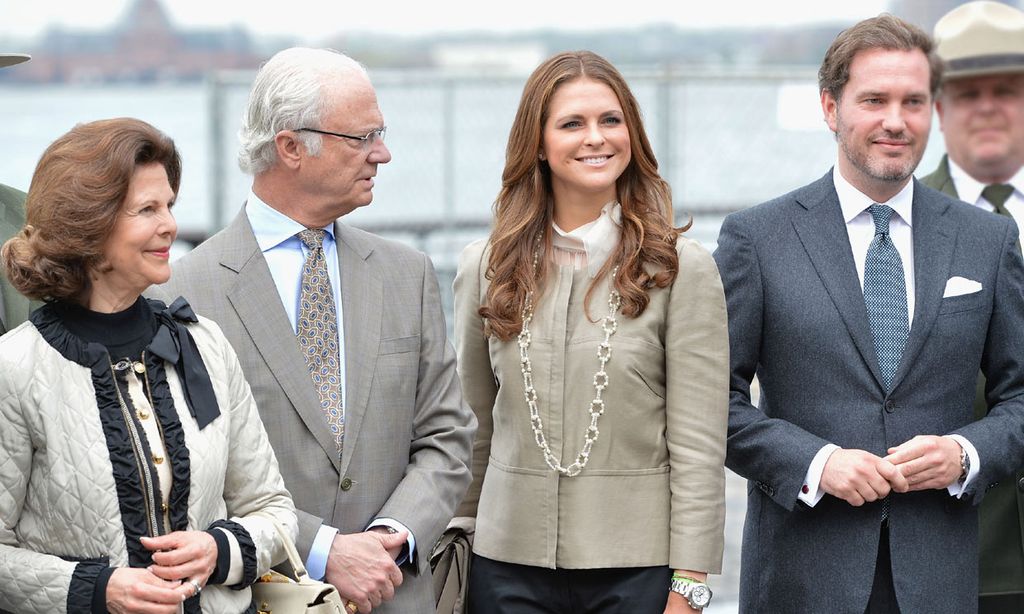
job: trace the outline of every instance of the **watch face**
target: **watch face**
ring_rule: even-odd
[[[694,586],[690,596],[693,605],[699,608],[707,607],[712,597],[710,589],[704,584],[699,584]]]

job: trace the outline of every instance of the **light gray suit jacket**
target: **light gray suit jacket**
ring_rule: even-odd
[[[476,423],[473,414],[463,402],[452,348],[448,342],[434,269],[425,254],[337,222],[335,226],[341,275],[346,370],[346,436],[342,459],[338,455],[303,358],[268,267],[243,209],[232,223],[172,266],[172,278],[162,289],[168,297],[185,296],[197,312],[216,321],[236,349],[299,514],[299,552],[306,557],[321,522],[336,527],[343,533],[362,532],[375,517],[392,517],[407,526],[416,538],[417,556],[411,565],[402,565],[405,578],[393,601],[373,610],[385,613],[432,613],[434,609],[428,561],[430,549],[451,518],[470,481],[469,461]]]
[[[729,313],[732,375],[727,466],[749,480],[741,575],[741,611],[863,613],[870,594],[880,532],[880,503],[854,507],[827,494],[813,509],[797,501],[811,459],[826,442],[885,456],[887,449],[920,434],[960,433],[977,448],[982,468],[959,501],[940,489],[891,495],[889,520],[893,577],[899,604],[903,612],[974,612],[977,606],[977,505],[989,486],[1024,464],[1024,320],[1024,273],[1015,226],[1009,219],[989,214],[915,183],[912,215],[916,304],[910,336],[890,393],[885,392],[847,232],[830,173],[816,182],[770,202],[729,216],[723,224],[715,256],[724,282]],[[993,411],[976,422],[971,409],[979,365],[988,378],[987,396]],[[977,281],[983,286],[980,292],[943,298],[947,280],[955,275]],[[751,405],[749,385],[756,372],[761,388],[759,407]]]

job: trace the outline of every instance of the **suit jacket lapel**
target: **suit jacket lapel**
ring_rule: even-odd
[[[334,225],[337,239],[343,312],[346,375],[345,440],[341,469],[341,476],[345,474],[357,441],[360,428],[368,406],[368,400],[380,344],[383,303],[383,281],[368,260],[374,248],[358,232],[339,222]]]
[[[305,368],[295,368],[304,363],[293,329],[281,304],[277,288],[253,233],[244,209],[225,230],[229,240],[224,243],[230,246],[221,256],[221,264],[238,273],[237,281],[226,291],[227,297],[267,365],[302,420],[340,473],[340,466],[335,439],[328,426],[308,372]]]
[[[915,180],[912,214],[914,255],[915,302],[914,318],[907,344],[902,356],[899,368],[893,380],[893,391],[907,374],[926,341],[937,316],[948,277],[956,239],[957,230],[953,220],[945,216],[951,204],[946,201],[929,198],[927,194]]]
[[[794,228],[817,273],[845,324],[850,336],[873,376],[882,385],[874,343],[867,316],[862,289],[860,285],[845,223],[830,172],[820,180],[798,195],[797,202],[802,208],[793,218]]]
[[[949,169],[948,155],[944,155],[939,166],[933,175],[934,184],[938,190],[945,194],[954,198],[959,199],[957,191]]]

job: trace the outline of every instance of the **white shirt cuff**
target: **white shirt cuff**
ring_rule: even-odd
[[[821,499],[825,493],[820,487],[820,480],[825,466],[831,454],[841,448],[834,444],[825,444],[818,452],[812,460],[807,471],[801,491],[798,495],[798,499],[813,508]]]
[[[412,560],[415,553],[415,538],[412,532],[402,523],[394,519],[385,517],[381,517],[373,520],[367,529],[379,526],[383,526],[392,528],[400,532],[405,531],[408,536],[407,540],[408,550],[407,556],[400,556],[396,563],[400,565],[404,563],[408,560]]]
[[[306,569],[310,578],[316,580],[322,580],[326,573],[326,567],[331,547],[334,539],[338,532],[338,529],[325,525],[321,525],[315,537],[306,562]]]
[[[973,479],[980,472],[980,460],[976,448],[967,439],[960,435],[951,433],[948,437],[956,441],[966,452],[970,460],[970,468],[964,481],[955,480],[947,488],[948,493],[954,497],[961,498],[964,492]]]

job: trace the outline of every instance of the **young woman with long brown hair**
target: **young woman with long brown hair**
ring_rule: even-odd
[[[459,514],[477,517],[469,606],[476,612],[628,612],[633,613],[692,612],[707,604],[706,573],[720,573],[723,546],[725,445],[729,371],[726,306],[716,266],[708,252],[673,227],[670,188],[659,174],[635,98],[619,72],[603,58],[585,51],[555,55],[538,67],[527,81],[508,142],[502,188],[495,205],[496,220],[489,240],[473,243],[462,253],[456,283],[456,342],[463,390],[480,423],[474,453],[474,481]]]

